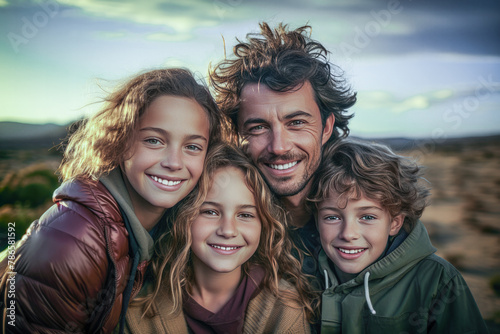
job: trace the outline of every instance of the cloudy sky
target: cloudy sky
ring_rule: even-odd
[[[306,24],[312,25],[312,38],[322,42],[330,52],[330,60],[342,68],[353,89],[358,92],[358,103],[351,109],[355,114],[351,124],[351,133],[358,136],[383,137],[397,136],[439,138],[500,133],[500,2],[496,0],[338,0],[288,1],[262,0],[155,0],[142,2],[129,0],[44,0],[40,1],[0,0],[0,121],[65,124],[95,111],[100,106],[96,102],[122,80],[142,71],[167,66],[184,66],[194,71],[202,78],[206,78],[209,62],[215,63],[224,57],[224,38],[228,57],[237,38],[244,39],[247,32],[257,32],[259,22],[265,21],[273,25],[283,21],[293,28]]]

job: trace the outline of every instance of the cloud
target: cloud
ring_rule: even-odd
[[[351,33],[343,42],[359,47],[356,42],[362,41],[360,35],[369,41],[362,45],[361,56],[392,53],[397,54],[403,54],[429,52],[486,55],[500,55],[500,49],[500,2],[489,0],[474,2],[465,0],[451,1],[447,0],[437,1],[424,0],[426,1],[401,1],[397,11],[392,12],[383,6],[384,2],[378,3],[378,8],[373,5],[364,4],[364,8],[358,4],[344,9],[358,15],[359,19],[350,23]]]
[[[405,113],[410,111],[427,109],[432,106],[441,103],[443,103],[453,98],[456,94],[453,90],[446,89],[436,91],[399,98],[390,93],[382,91],[377,91],[359,92],[357,107],[366,110],[383,110],[395,114]]]
[[[180,4],[175,1],[154,0],[145,2],[139,2],[131,0],[127,0],[118,2],[110,1],[105,2],[96,0],[59,0],[60,3],[80,9],[82,11],[95,17],[127,21],[139,24],[154,25],[162,27],[169,27],[181,33],[187,33],[200,26],[212,26],[216,24],[217,18],[211,2],[205,2],[200,0],[187,2]]]
[[[223,24],[254,20],[256,26],[258,21],[278,19],[303,24],[310,22],[313,26],[314,37],[334,48],[340,44],[353,47],[339,51],[361,57],[391,53],[396,54],[424,53],[429,52],[483,55],[500,55],[500,2],[496,0],[484,0],[477,2],[466,0],[420,0],[416,1],[404,0],[379,1],[365,0],[341,0],[337,1],[315,0],[308,2],[297,0],[290,0],[277,3],[271,0],[215,0],[211,1],[195,0],[181,2],[174,0],[153,0],[145,2],[138,2],[134,0],[112,1],[90,0],[41,0],[56,3],[70,14],[149,26],[155,30],[145,35],[148,39],[173,41],[190,39],[194,37],[196,29],[215,26]],[[30,6],[38,8],[41,1],[27,0],[20,2],[11,1],[11,6],[26,8]],[[0,8],[6,7],[9,0],[0,0]],[[178,38],[169,35],[180,34]]]
[[[392,93],[381,91],[362,91],[358,92],[358,100],[356,107],[365,111],[374,112],[382,111],[394,114],[401,114],[419,110],[428,110],[435,107],[442,107],[446,108],[451,106],[472,103],[476,104],[489,99],[492,96],[496,96],[500,95],[500,88],[497,83],[493,83],[497,86],[487,86],[483,85],[489,81],[483,78],[483,80],[474,84],[453,89],[443,89],[402,97],[397,97]]]
[[[82,0],[62,0],[24,1],[20,3],[6,0],[0,0],[0,8],[15,9],[19,11],[24,11],[28,17],[30,12],[40,10],[40,3],[51,3],[67,16],[78,18],[84,17],[90,20],[94,19],[102,20],[106,20],[117,23],[131,23],[137,26],[146,26],[155,27],[158,33],[165,33],[168,31],[175,33],[188,34],[199,27],[210,27],[216,25],[219,20],[218,14],[212,2],[208,2],[200,0],[187,1],[180,5],[178,1],[153,0],[141,2],[130,0],[118,1]]]

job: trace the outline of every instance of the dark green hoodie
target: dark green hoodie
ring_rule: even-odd
[[[322,297],[322,310],[321,333],[484,333],[488,332],[479,310],[469,289],[460,273],[448,262],[434,254],[436,250],[431,244],[425,226],[419,221],[413,230],[399,246],[387,255],[365,269],[354,278],[340,285],[325,254],[322,250],[319,257],[320,267],[325,276],[326,287]]]

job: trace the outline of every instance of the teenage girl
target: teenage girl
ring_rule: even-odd
[[[5,274],[0,289],[3,306],[4,332],[21,333],[60,333],[64,332],[109,333],[116,327],[130,300],[141,288],[146,267],[154,257],[154,238],[166,230],[166,217],[172,208],[195,188],[202,172],[205,158],[213,145],[222,139],[224,121],[206,87],[198,83],[189,71],[182,69],[163,69],[152,71],[136,76],[107,98],[105,107],[98,113],[84,122],[69,139],[59,171],[64,182],[54,193],[54,205],[30,226],[16,250],[15,261],[9,271],[16,275]],[[9,324],[9,305],[15,305],[15,324]],[[8,294],[9,289],[13,281],[15,285],[15,294]]]
[[[237,149],[225,144],[218,147],[209,154],[198,192],[190,195],[187,200],[173,215],[173,225],[162,244],[164,255],[158,257],[153,267],[156,280],[154,284],[147,284],[141,293],[147,297],[132,303],[128,309],[126,331],[132,333],[243,333],[310,333],[309,320],[312,314],[310,299],[312,295],[299,263],[293,256],[282,212],[272,199],[267,186],[255,166]]]

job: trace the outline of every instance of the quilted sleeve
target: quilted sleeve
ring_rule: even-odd
[[[98,307],[102,307],[103,301],[113,300],[108,294],[115,293],[102,288],[105,284],[108,266],[105,237],[102,226],[95,215],[80,205],[70,202],[64,202],[53,206],[38,220],[31,225],[16,251],[14,273],[3,278],[1,287],[3,306],[2,305],[4,333],[75,333],[86,332],[86,328],[93,311]]]

